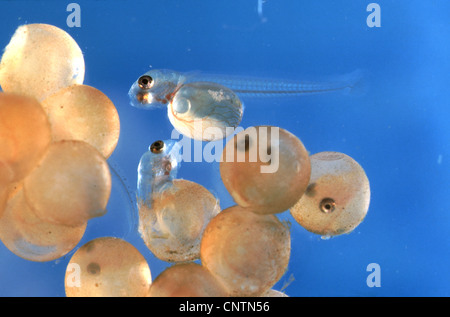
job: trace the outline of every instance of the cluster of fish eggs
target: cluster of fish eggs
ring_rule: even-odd
[[[259,126],[249,128],[235,135],[225,146],[220,164],[221,179],[236,204],[222,211],[218,210],[213,194],[198,184],[184,180],[172,179],[168,176],[176,167],[177,162],[175,158],[178,151],[173,141],[156,141],[140,162],[152,175],[152,193],[144,193],[139,209],[141,234],[146,244],[157,258],[174,263],[155,279],[150,289],[150,296],[278,296],[282,294],[271,289],[283,275],[288,267],[291,252],[290,227],[276,216],[289,209],[294,219],[308,231],[327,237],[350,233],[364,218],[369,207],[370,193],[369,182],[361,166],[349,156],[336,152],[322,152],[310,156],[303,144],[295,135],[279,127]],[[277,168],[267,171],[270,160],[277,160]],[[192,185],[188,191],[180,188],[181,180]],[[191,262],[199,258],[201,264]]]
[[[351,232],[364,218],[369,207],[370,193],[369,182],[364,171],[358,163],[346,154],[335,152],[323,152],[310,155],[298,137],[281,128],[260,126],[252,133],[246,130],[234,136],[225,146],[220,167],[221,179],[237,205],[221,211],[216,200],[210,192],[198,184],[183,180],[174,180],[170,191],[166,189],[152,202],[150,211],[140,208],[140,231],[149,249],[160,259],[173,263],[152,282],[150,269],[144,257],[129,243],[119,238],[107,237],[96,239],[79,248],[68,263],[79,266],[81,285],[66,282],[66,296],[283,296],[271,289],[287,270],[291,251],[290,231],[288,225],[278,219],[277,214],[289,210],[295,220],[308,231],[324,236],[335,236]],[[106,160],[115,148],[119,135],[119,119],[112,102],[95,88],[83,85],[84,65],[81,50],[67,33],[53,26],[36,24],[19,27],[5,51],[0,66],[0,84],[4,92],[0,97],[0,239],[13,253],[33,261],[47,261],[58,258],[73,249],[81,239],[88,219],[103,215],[109,197],[111,181]],[[276,172],[260,173],[269,162],[259,157],[255,160],[250,159],[251,153],[269,153],[278,160]],[[161,232],[175,239],[155,239],[155,234],[145,224],[157,222],[167,228]],[[259,142],[261,135],[277,131],[277,143]],[[157,209],[158,218],[147,219]],[[228,153],[233,153],[232,159],[224,157]]]
[[[91,218],[104,215],[111,191],[111,175],[107,160],[116,147],[120,132],[120,124],[117,109],[107,96],[94,87],[83,85],[85,68],[83,54],[74,39],[62,29],[46,24],[30,24],[18,27],[5,49],[0,64],[0,158],[0,239],[7,248],[17,255],[27,260],[40,262],[54,260],[67,254],[79,243]]]

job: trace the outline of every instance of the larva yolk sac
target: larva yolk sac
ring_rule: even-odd
[[[168,106],[168,116],[171,123],[180,133],[196,140],[211,141],[223,139],[228,136],[231,131],[238,126],[242,119],[243,111],[242,103],[238,96],[231,90],[224,86],[210,82],[195,82],[185,84],[181,86]]]
[[[181,179],[176,179],[169,185],[164,187],[158,192],[153,192],[151,206],[143,204],[139,204],[139,231],[145,243],[155,256],[164,261],[175,262],[188,261],[198,259],[200,255],[200,246],[201,238],[206,226],[212,218],[220,212],[220,206],[218,201],[212,193],[202,186],[194,182]]]
[[[229,295],[224,287],[206,268],[201,265],[192,262],[190,263],[184,263],[176,264],[168,268],[159,275],[151,285],[149,297],[224,297]]]
[[[126,241],[115,237],[101,237],[93,240],[80,247],[73,255],[67,267],[65,281],[65,289],[67,297],[144,297],[148,296],[149,291],[152,280],[149,265],[144,257],[133,245]]]
[[[16,93],[31,96],[41,101],[51,94],[65,87],[75,84],[82,84],[84,80],[85,69],[84,58],[81,50],[76,42],[68,33],[61,29],[51,25],[43,24],[30,24],[20,26],[16,31],[6,47],[0,63],[0,85],[4,92]]]
[[[306,192],[302,197],[290,211],[295,220],[307,230],[325,237],[338,235],[351,232],[362,222],[366,215],[369,207],[370,199],[370,187],[368,179],[362,167],[353,159],[345,154],[337,152],[321,152],[311,156],[312,173],[310,183]]]

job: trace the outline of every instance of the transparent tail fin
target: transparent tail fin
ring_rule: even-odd
[[[340,80],[347,83],[347,88],[344,89],[344,94],[354,95],[358,96],[363,95],[367,92],[368,88],[367,83],[367,72],[361,69],[358,69],[348,74],[342,76],[337,80]]]

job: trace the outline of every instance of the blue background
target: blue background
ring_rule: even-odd
[[[69,28],[66,24],[68,1],[0,1],[0,47],[5,47],[18,26],[27,23],[44,23],[56,25],[71,34],[83,51],[86,64],[85,84],[101,89],[115,104],[121,118],[121,136],[117,147],[109,162],[123,180],[115,177],[107,216],[90,221],[85,235],[79,246],[99,236],[120,236],[135,245],[148,260],[154,278],[168,265],[152,255],[135,231],[134,208],[132,202],[137,177],[136,170],[139,159],[153,140],[170,138],[172,128],[164,110],[145,111],[129,106],[127,91],[138,76],[153,67],[187,71],[197,70],[217,73],[256,75],[307,80],[347,73],[356,69],[364,69],[368,88],[365,94],[331,94],[246,100],[242,127],[266,124],[279,126],[297,135],[311,153],[336,150],[350,155],[364,167],[371,184],[372,198],[367,218],[351,234],[325,240],[306,231],[285,212],[279,216],[292,222],[292,255],[287,272],[275,286],[278,290],[289,284],[284,290],[289,296],[450,296],[449,246],[450,212],[449,172],[450,152],[449,142],[450,5],[448,1],[377,1],[381,8],[381,28],[369,28],[366,23],[368,1],[277,1],[267,0],[263,6],[263,19],[258,11],[257,0],[216,0],[212,1],[77,1],[81,6],[81,28]],[[0,296],[64,296],[64,276],[66,266],[73,252],[58,260],[44,263],[28,262],[16,256],[0,243]],[[234,204],[222,183],[217,163],[183,163],[178,177],[199,182],[218,196],[223,209]],[[366,286],[367,266],[377,262],[381,268],[381,288]]]

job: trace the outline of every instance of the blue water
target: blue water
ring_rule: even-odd
[[[81,7],[81,27],[69,28],[66,24],[68,1],[0,1],[0,47],[5,47],[17,27],[26,23],[44,23],[56,25],[70,33],[83,51],[86,64],[85,83],[101,90],[116,104],[121,120],[121,134],[119,143],[109,162],[122,178],[123,184],[116,178],[106,217],[91,220],[79,246],[99,236],[115,236],[123,238],[135,245],[148,260],[154,278],[168,265],[153,256],[133,229],[133,206],[129,200],[135,193],[139,158],[154,140],[170,138],[172,127],[164,110],[146,111],[129,106],[127,91],[138,76],[153,67],[169,69],[309,80],[327,78],[360,69],[365,71],[367,90],[361,94],[330,94],[246,100],[242,127],[266,124],[279,126],[297,135],[311,153],[331,150],[349,154],[363,166],[370,180],[372,196],[368,216],[351,234],[325,240],[304,230],[286,212],[278,216],[292,222],[292,252],[288,270],[274,288],[278,290],[289,284],[284,290],[289,296],[450,296],[450,237],[449,187],[450,165],[450,88],[450,3],[445,1],[377,1],[381,9],[381,27],[370,28],[366,23],[368,1],[293,1],[265,1],[260,12],[257,0],[175,1],[77,1]],[[64,276],[66,266],[73,252],[56,261],[37,263],[21,260],[0,243],[0,296],[64,296]],[[234,204],[222,183],[217,163],[184,162],[177,176],[200,183],[220,197],[222,209]],[[366,280],[369,274],[366,267],[371,263],[380,264],[381,287],[368,287]]]

